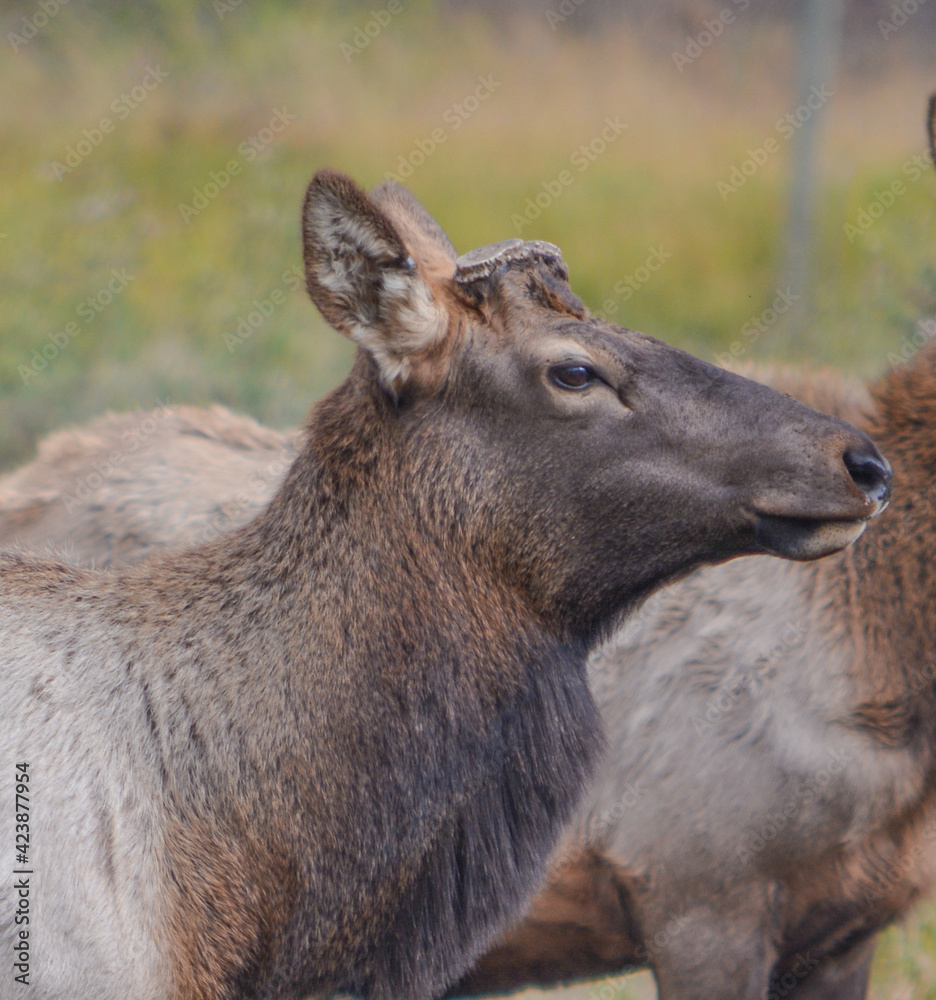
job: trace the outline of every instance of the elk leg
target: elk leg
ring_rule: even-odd
[[[535,898],[524,919],[497,942],[460,981],[449,989],[447,996],[466,996],[499,993],[528,986],[550,986],[579,979],[615,974],[642,964],[637,957],[640,940],[633,918],[627,887],[619,876],[619,870],[609,859],[595,851],[587,850],[565,855],[554,868],[545,886]]]
[[[658,986],[660,1000],[762,1000],[766,997],[771,970],[777,958],[770,929],[770,911],[762,898],[754,898],[749,894],[738,898],[726,893],[704,903],[683,900],[670,906],[667,911],[655,906],[656,914],[644,922],[644,946]]]
[[[808,953],[797,957],[795,964],[785,963],[786,969],[782,975],[776,974],[771,983],[771,996],[792,1000],[865,1000],[868,986],[875,944],[875,937],[863,940],[846,951],[821,959],[818,963],[810,959]]]

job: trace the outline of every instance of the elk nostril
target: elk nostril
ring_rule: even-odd
[[[892,474],[889,464],[880,456],[870,452],[856,449],[851,449],[843,455],[845,465],[854,482],[874,501],[883,502],[889,499]]]

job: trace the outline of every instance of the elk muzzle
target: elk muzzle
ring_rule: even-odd
[[[842,455],[842,462],[849,477],[859,505],[853,518],[830,516],[824,512],[814,515],[793,516],[770,511],[766,505],[755,505],[756,522],[755,535],[757,541],[767,552],[795,560],[811,560],[839,551],[855,541],[861,536],[869,520],[879,515],[887,506],[891,494],[892,471],[890,465],[869,439],[865,438],[861,444],[848,447]]]

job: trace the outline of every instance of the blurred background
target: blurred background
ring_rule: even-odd
[[[563,247],[575,288],[592,310],[723,364],[795,360],[874,377],[936,335],[936,184],[925,141],[925,102],[936,86],[936,5],[922,0],[674,0],[371,0],[367,3],[239,0],[4,0],[0,5],[0,386],[0,469],[28,460],[45,432],[104,412],[176,403],[221,402],[279,428],[291,425],[348,370],[352,346],[327,328],[306,298],[300,279],[299,208],[308,177],[322,164],[344,169],[368,187],[391,175],[407,184],[442,224],[460,251],[513,236],[548,239]],[[875,968],[875,1000],[936,999],[936,908],[930,905],[909,926],[888,933]],[[648,973],[569,990],[578,1000],[614,1000],[655,995]]]

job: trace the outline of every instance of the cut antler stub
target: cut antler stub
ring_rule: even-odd
[[[551,264],[560,264],[564,270],[561,252],[555,245],[544,241],[523,241],[519,237],[477,248],[459,257],[456,262],[455,280],[461,285],[468,285],[488,277],[501,267],[514,262],[532,262],[536,260],[543,260]]]
[[[460,284],[468,284],[487,277],[500,267],[511,261],[521,259],[525,256],[525,242],[518,237],[477,248],[459,257],[456,262],[455,280]]]

